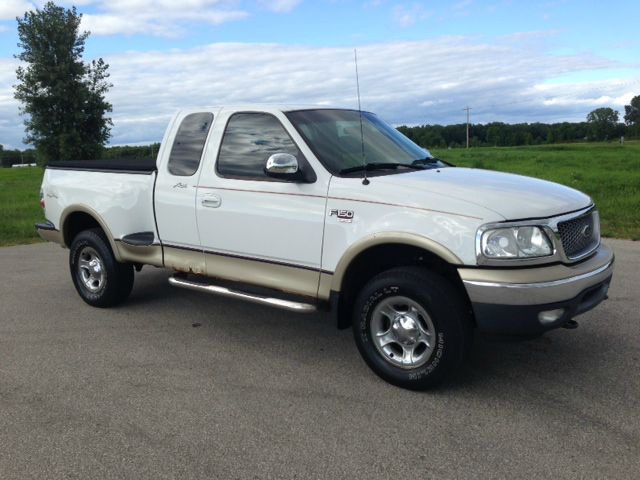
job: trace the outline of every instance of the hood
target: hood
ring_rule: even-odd
[[[451,168],[433,169],[371,178],[372,182],[381,183],[394,186],[394,190],[403,193],[412,204],[423,193],[427,192],[441,196],[453,198],[478,205],[499,214],[506,220],[515,220],[529,218],[541,218],[553,216],[585,208],[592,203],[590,197],[574,189],[556,183],[518,175],[485,170],[455,167]]]

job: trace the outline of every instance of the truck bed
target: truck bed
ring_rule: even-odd
[[[157,239],[153,209],[153,195],[156,172],[142,170],[143,165],[135,165],[131,162],[124,163],[124,168],[115,168],[117,164],[109,164],[106,169],[99,166],[110,162],[87,162],[58,162],[55,166],[51,165],[46,168],[43,183],[46,187],[43,197],[46,204],[47,219],[52,222],[57,230],[61,230],[61,223],[66,217],[66,211],[84,212],[102,220],[112,240],[118,241],[129,235],[144,232],[153,232]]]

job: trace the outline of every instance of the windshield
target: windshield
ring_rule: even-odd
[[[418,146],[394,128],[385,123],[372,113],[362,112],[362,137],[360,125],[360,112],[351,110],[318,109],[288,112],[287,116],[318,158],[331,173],[335,174],[356,172],[363,164],[363,152],[362,139],[364,140],[364,158],[367,164],[380,166],[397,171],[399,166],[414,167],[419,164],[425,168],[442,167],[447,166],[433,157],[429,151]]]

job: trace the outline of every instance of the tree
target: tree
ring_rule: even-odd
[[[640,95],[639,95],[632,98],[630,105],[625,105],[625,111],[624,120],[627,125],[640,125]]]
[[[593,138],[597,140],[606,140],[612,138],[617,132],[617,126],[619,119],[619,113],[611,108],[603,107],[594,110],[587,115],[587,121],[591,126]]]
[[[15,56],[24,63],[15,71],[19,83],[15,87],[15,96],[22,104],[21,113],[26,116],[25,122],[26,132],[25,142],[35,145],[40,162],[45,163],[51,160],[88,159],[99,158],[106,142],[110,136],[111,119],[104,116],[113,109],[104,97],[111,85],[108,81],[108,66],[101,58],[87,63],[82,60],[85,42],[90,32],[79,32],[81,17],[73,6],[70,11],[49,1],[41,10],[27,11],[22,18],[17,17],[20,54]]]
[[[630,105],[625,105],[625,111],[624,120],[628,127],[629,132],[633,137],[633,135],[640,136],[640,95],[639,95],[632,98]]]

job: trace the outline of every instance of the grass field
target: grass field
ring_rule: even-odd
[[[0,168],[0,245],[4,246],[37,242],[39,238],[34,228],[35,223],[44,219],[43,213],[39,205],[39,191],[42,179],[43,170],[37,166],[30,168]]]
[[[432,150],[433,154],[458,166],[488,169],[521,174],[548,180],[563,184],[587,193],[593,198],[600,212],[603,236],[627,239],[640,240],[640,142],[634,141],[621,145],[617,143],[600,143],[566,144],[520,147],[474,148],[470,149]]]
[[[640,240],[640,142],[628,142],[623,146],[616,144],[567,144],[543,146],[433,150],[434,155],[457,165],[511,172],[546,179],[567,185],[592,195],[601,213],[602,230],[603,236]],[[36,168],[0,169],[0,246],[36,242],[39,238],[34,229],[34,223],[43,219],[39,203],[39,189],[42,177],[42,169]]]

